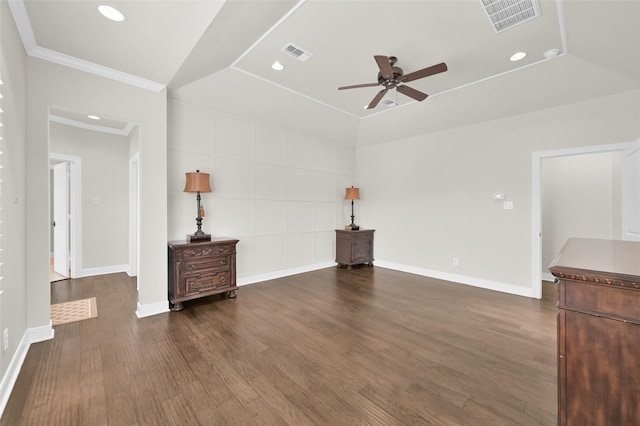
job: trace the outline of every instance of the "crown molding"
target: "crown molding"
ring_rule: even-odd
[[[36,45],[28,54],[30,56],[45,60],[82,71],[148,90],[155,92],[161,92],[165,87],[165,85],[130,74],[81,59],[45,48]]]
[[[12,13],[26,52],[30,56],[48,61],[113,80],[155,92],[160,92],[165,89],[166,85],[88,61],[46,48],[37,45],[25,5],[23,0],[8,0],[8,4]]]
[[[128,136],[135,125],[135,123],[128,122],[123,129],[119,129],[103,126],[85,123],[83,122],[52,114],[49,114],[49,119],[50,121],[83,129],[88,130],[111,134],[121,136]]]
[[[135,123],[131,122],[127,122],[127,123],[123,130],[128,137],[135,126]]]
[[[27,53],[36,46],[36,42],[25,5],[23,0],[8,0],[8,4],[12,14],[24,46]]]

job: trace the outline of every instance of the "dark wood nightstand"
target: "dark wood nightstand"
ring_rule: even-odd
[[[558,280],[558,318],[557,322],[558,368],[558,426],[595,424],[624,425],[638,424],[640,417],[640,358],[638,354],[640,335],[640,242],[570,238],[548,269]]]
[[[336,261],[339,267],[346,266],[347,270],[351,270],[353,265],[366,264],[369,266],[373,266],[374,257],[373,256],[374,230],[368,229],[353,230],[349,231],[336,229]]]
[[[188,242],[184,240],[168,242],[169,282],[168,291],[171,310],[178,311],[183,309],[182,302],[224,292],[230,297],[236,297],[236,245],[239,240],[219,237],[210,241],[196,242]]]

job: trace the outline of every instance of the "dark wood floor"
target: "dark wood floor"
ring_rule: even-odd
[[[55,327],[55,339],[32,345],[1,420],[2,425],[451,425],[556,425],[556,312],[553,288],[543,300],[533,300],[374,267],[348,271],[331,268],[242,287],[235,300],[217,296],[189,303],[184,311],[137,319],[134,313],[137,299],[135,281],[122,273],[53,283],[52,303],[97,296],[98,318]]]

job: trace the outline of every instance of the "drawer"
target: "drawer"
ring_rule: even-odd
[[[184,272],[186,276],[192,273],[201,273],[205,271],[216,271],[221,270],[228,269],[229,265],[229,256],[216,256],[212,257],[191,260],[187,260],[184,265]]]
[[[236,254],[236,248],[235,244],[221,244],[213,247],[213,250],[212,255],[216,256]]]
[[[640,291],[628,288],[582,282],[576,282],[569,280],[560,281],[559,289],[560,295],[558,307],[564,309],[570,309],[575,311],[593,314],[598,316],[622,319],[630,321],[636,324],[640,324],[640,315],[638,309],[640,305]]]
[[[370,249],[371,245],[371,240],[369,239],[354,239],[352,242],[352,246],[354,251],[367,251]]]
[[[182,257],[186,259],[187,258],[202,258],[212,256],[214,252],[214,246],[204,246],[201,247],[186,248],[182,250]]]
[[[364,232],[360,233],[355,233],[351,234],[350,238],[354,243],[362,241],[363,242],[369,242],[372,238],[373,237],[372,233],[368,232]]]
[[[371,242],[368,238],[367,240],[354,240],[352,243],[352,252],[353,260],[356,261],[362,260],[369,261],[371,254]]]
[[[190,276],[185,276],[185,297],[205,293],[209,291],[218,290],[231,287],[231,282],[229,269],[222,271],[214,271],[204,272],[200,274],[194,274]]]

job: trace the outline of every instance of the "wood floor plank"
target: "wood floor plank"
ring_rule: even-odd
[[[52,304],[96,296],[98,318],[57,326],[54,340],[32,344],[2,417],[0,425],[291,425],[550,425],[556,423],[556,316],[554,283],[543,284],[543,300],[534,300],[375,267],[349,270],[329,268],[242,287],[234,300],[218,295],[185,303],[185,310],[139,319],[135,316],[137,296],[135,279],[120,273],[52,283]]]

